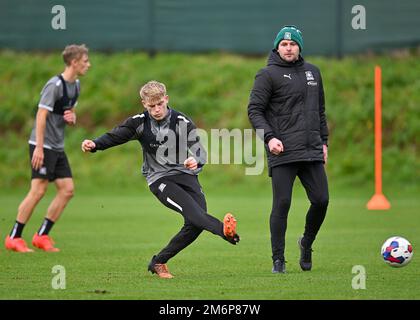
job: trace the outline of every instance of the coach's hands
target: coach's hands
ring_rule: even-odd
[[[278,155],[285,150],[284,149],[282,142],[278,139],[276,138],[272,138],[269,142],[268,144],[269,150],[272,154],[277,155]]]
[[[195,158],[194,157],[191,157],[187,158],[184,162],[184,166],[188,169],[193,170],[197,169],[198,165],[198,164]]]
[[[91,151],[91,150],[95,149],[96,145],[92,140],[84,140],[82,143],[81,148],[83,152]]]
[[[327,164],[328,158],[328,149],[327,145],[324,144],[323,147],[324,163]]]

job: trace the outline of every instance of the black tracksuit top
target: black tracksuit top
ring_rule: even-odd
[[[142,174],[146,177],[149,186],[160,178],[183,173],[191,175],[198,175],[207,160],[207,154],[202,144],[194,123],[185,115],[173,109],[168,109],[168,115],[162,120],[156,121],[146,112],[134,116],[127,119],[121,124],[110,131],[93,140],[97,146],[91,152],[102,150],[125,143],[132,140],[138,140],[142,146],[143,154]],[[193,156],[198,163],[198,168],[194,170],[187,169],[183,164],[184,160],[189,156]],[[164,146],[161,152],[157,152],[160,146]],[[177,139],[169,139],[171,136]]]
[[[320,72],[317,67],[304,61],[301,55],[296,62],[292,63],[287,62],[280,58],[279,54],[273,49],[269,56],[267,66],[257,73],[250,97],[248,108],[248,116],[254,129],[263,129],[265,134],[262,138],[266,144],[266,148],[269,168],[282,164],[303,161],[323,161],[323,144],[328,145],[328,130],[325,109],[324,91]],[[274,137],[282,141],[285,151],[277,155],[271,154],[268,149],[268,141]]]

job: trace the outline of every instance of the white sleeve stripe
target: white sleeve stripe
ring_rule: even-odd
[[[39,104],[38,107],[41,108],[47,109],[47,110],[52,112],[53,110],[53,108],[49,106],[43,104]]]
[[[187,123],[191,122],[187,120],[184,116],[178,115],[178,118],[183,120]]]
[[[28,140],[28,143],[35,146],[37,145],[36,142],[37,141]],[[52,151],[52,147],[48,145],[44,144],[43,147],[47,149],[51,149]]]
[[[146,115],[142,114],[138,114],[132,117],[134,119],[138,118],[142,118]]]

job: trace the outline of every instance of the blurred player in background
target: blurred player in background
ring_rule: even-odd
[[[66,155],[64,151],[64,133],[66,125],[74,126],[76,122],[75,108],[80,92],[80,83],[77,77],[85,75],[90,67],[88,48],[84,45],[69,45],[64,50],[62,54],[65,65],[63,73],[53,77],[47,82],[42,90],[35,122],[29,141],[29,150],[32,173],[30,191],[19,206],[16,221],[10,233],[6,238],[5,243],[6,249],[19,252],[32,252],[22,237],[23,230],[36,206],[46,193],[49,182],[54,182],[57,192],[55,197],[48,208],[45,218],[41,226],[32,239],[33,246],[43,250],[53,252],[58,250],[49,234],[53,226],[60,217],[69,200],[73,197],[74,187],[71,169]]]

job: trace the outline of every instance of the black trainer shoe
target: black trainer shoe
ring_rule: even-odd
[[[273,273],[286,273],[286,269],[285,262],[286,261],[278,259],[273,262],[272,274]]]
[[[303,247],[302,242],[303,236],[301,236],[298,240],[298,244],[300,251],[300,261],[299,261],[301,269],[304,271],[310,271],[312,267],[312,248],[307,248]]]

